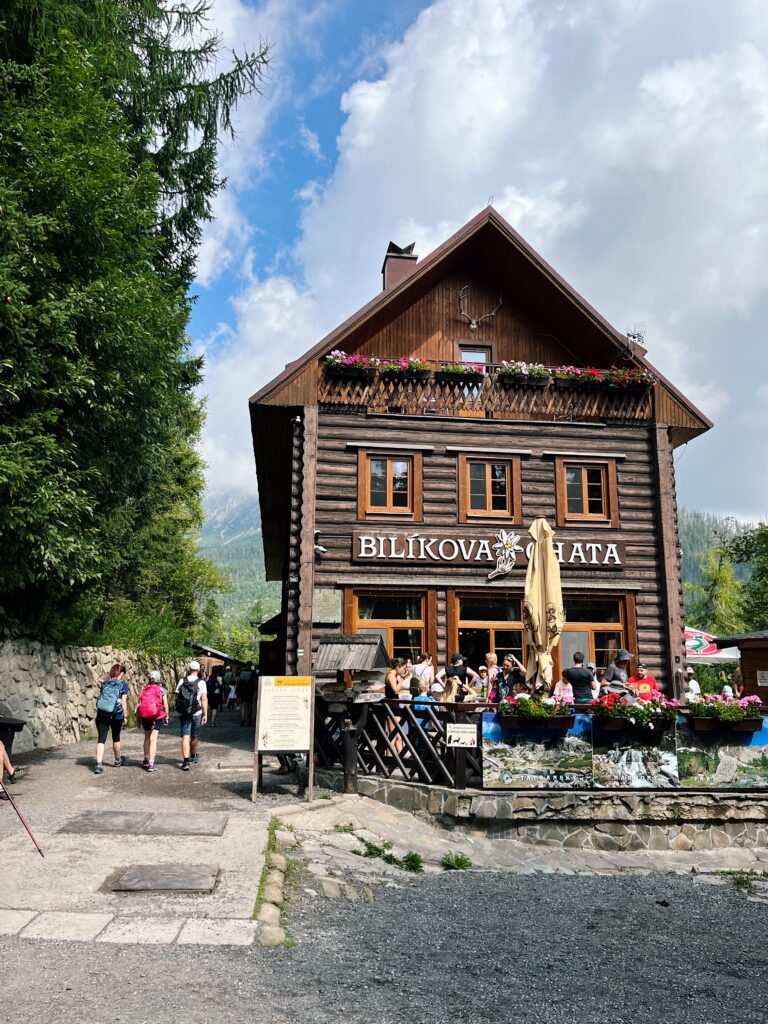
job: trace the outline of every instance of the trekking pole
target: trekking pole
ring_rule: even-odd
[[[21,813],[13,798],[7,788],[0,779],[0,792],[3,792],[16,813],[18,817],[32,841],[40,855],[44,858],[43,852],[25,819]]]

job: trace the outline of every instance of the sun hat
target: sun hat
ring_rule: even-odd
[[[614,660],[617,662],[624,661],[629,661],[633,657],[628,650],[624,649],[620,649],[616,656]]]

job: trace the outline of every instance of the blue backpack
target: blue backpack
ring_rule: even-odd
[[[121,702],[121,692],[122,684],[120,680],[116,679],[109,679],[101,684],[101,691],[96,703],[96,709],[106,714],[113,715],[119,710]]]

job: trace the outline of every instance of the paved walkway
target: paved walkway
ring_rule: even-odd
[[[0,802],[0,933],[31,939],[49,938],[118,943],[160,944],[251,945],[259,930],[252,914],[264,860],[267,829],[272,804],[296,798],[295,777],[278,778],[269,767],[264,773],[268,794],[251,804],[252,729],[240,728],[237,714],[220,715],[215,728],[204,728],[199,763],[186,773],[180,770],[178,733],[173,726],[160,737],[157,773],[149,774],[141,769],[143,735],[133,729],[124,734],[123,750],[129,765],[114,769],[106,757],[104,774],[93,775],[94,743],[83,743],[20,757],[15,762],[29,765],[29,774],[11,792],[45,852],[45,859],[39,857],[8,802]]]

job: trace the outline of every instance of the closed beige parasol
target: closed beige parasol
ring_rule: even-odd
[[[553,532],[545,518],[536,518],[528,531],[533,540],[533,546],[527,568],[524,593],[523,616],[528,656],[526,670],[527,685],[538,692],[546,692],[552,689],[553,662],[552,651],[559,641],[565,619],[562,595],[559,563],[553,548]]]

